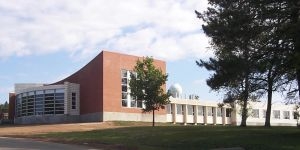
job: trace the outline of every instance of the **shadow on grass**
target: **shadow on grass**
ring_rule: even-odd
[[[34,138],[53,139],[57,141],[61,141],[79,143],[92,143],[92,145],[112,145],[118,147],[110,147],[113,149],[123,147],[120,149],[189,149],[208,149],[219,148],[238,147],[242,147],[248,150],[257,149],[278,149],[293,150],[300,149],[300,130],[294,127],[275,127],[271,128],[257,127],[249,127],[245,128],[226,126],[164,126],[150,127],[128,127],[112,129],[99,130],[80,132],[56,133],[52,133],[39,135],[35,135]]]

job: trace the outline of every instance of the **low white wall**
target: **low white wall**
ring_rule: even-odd
[[[131,113],[113,112],[104,112],[103,115],[103,121],[139,121],[148,122],[152,122],[152,113]],[[167,118],[166,115],[160,115],[156,114],[155,117],[155,122],[166,122]]]
[[[167,122],[172,122],[173,121],[172,118],[172,114],[168,114],[166,115],[167,119],[166,118]]]
[[[183,115],[177,114],[176,117],[176,122],[179,123],[183,123],[184,122]]]
[[[294,119],[293,112],[295,106],[293,105],[287,105],[279,103],[274,103],[276,104],[272,104],[271,112],[271,116],[270,120],[271,126],[296,126],[297,122],[297,121],[298,120]],[[249,105],[251,108],[249,111],[249,116],[247,119],[247,125],[263,126],[265,123],[264,111],[267,109],[267,104],[264,102],[253,102],[249,103]],[[237,111],[236,114],[236,119],[237,125],[240,125],[241,121],[241,116]],[[275,110],[281,111],[280,112],[280,118],[275,118],[273,112]],[[255,109],[259,109],[258,118],[254,116],[253,117],[253,112],[251,112]],[[283,113],[284,111],[288,111],[290,115],[290,117],[289,119],[285,119]],[[237,104],[237,110],[240,108]]]
[[[197,119],[197,123],[204,124],[204,117],[202,116],[198,116]]]

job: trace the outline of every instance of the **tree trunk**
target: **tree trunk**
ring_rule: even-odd
[[[267,95],[268,99],[266,114],[265,123],[265,127],[271,127],[270,123],[271,113],[272,99],[272,95],[273,89],[272,91],[273,84],[273,80],[271,76],[271,69],[269,69],[268,76],[268,80],[267,78],[268,84],[268,90],[267,88],[268,97]]]
[[[272,99],[272,89],[268,89],[268,100],[266,114],[265,123],[265,127],[271,127],[270,123],[271,113]]]
[[[248,111],[247,106],[248,102],[249,90],[249,85],[248,80],[249,82],[248,75],[245,79],[245,89],[243,94],[242,113],[242,118],[240,126],[242,127],[246,127],[247,126],[246,122],[248,115]]]
[[[156,126],[155,125],[155,109],[153,107],[153,114],[152,127]]]
[[[300,69],[297,69],[296,71],[296,75],[298,87],[298,91],[299,97],[298,98],[300,99]],[[298,100],[299,104],[300,102],[300,100]]]
[[[248,104],[247,100],[243,100],[242,109],[242,118],[240,126],[242,127],[246,127],[248,125],[246,123],[248,111],[247,108],[247,102]]]

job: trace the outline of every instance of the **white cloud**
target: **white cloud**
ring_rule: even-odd
[[[206,37],[200,32],[201,28],[201,21],[197,19],[194,13],[195,9],[202,11],[207,5],[207,1],[189,0],[190,1],[174,0],[155,1],[149,0],[131,0],[127,1],[117,0],[90,0],[86,1],[72,0],[56,0],[36,1],[32,0],[22,1],[12,0],[10,1],[0,0],[0,22],[1,26],[0,31],[0,59],[7,58],[11,56],[23,56],[37,54],[46,54],[61,51],[66,51],[73,55],[79,55],[83,57],[97,53],[101,49],[110,49],[138,55],[150,55],[168,60],[175,60],[190,57],[205,57],[211,55],[204,48],[208,46]]]

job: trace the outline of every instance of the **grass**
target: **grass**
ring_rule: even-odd
[[[270,128],[258,127],[246,127],[246,128],[227,126],[173,126],[158,126],[153,128],[148,126],[136,127],[129,127],[110,129],[98,130],[82,132],[56,133],[52,133],[40,135],[36,135],[35,137],[42,138],[47,138],[75,142],[88,142],[106,144],[114,144],[123,145],[129,149],[146,149],[152,150],[162,149],[160,150],[171,149],[177,150],[186,149],[209,149],[218,148],[241,147],[247,150],[259,150],[268,149],[293,150],[300,150],[300,129],[293,127],[274,127]]]

